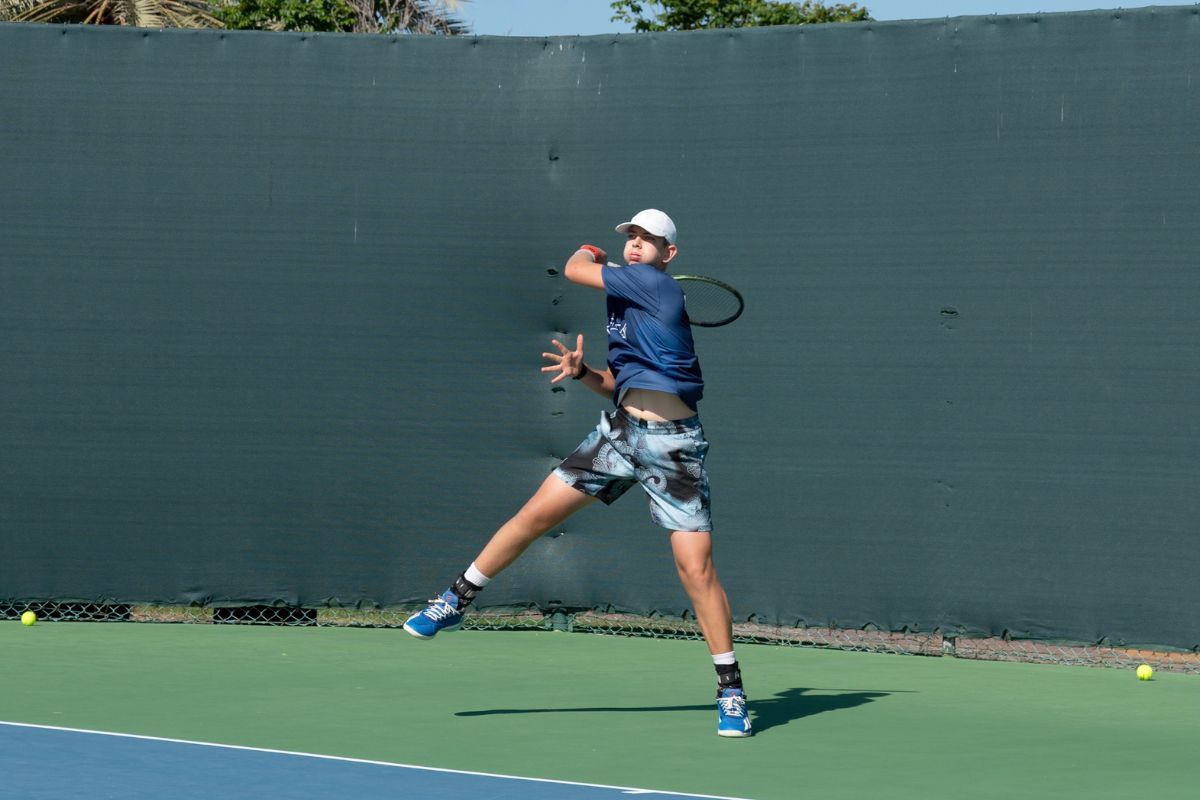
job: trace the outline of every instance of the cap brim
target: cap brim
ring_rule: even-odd
[[[616,226],[615,231],[624,234],[629,232],[632,227],[639,227],[646,231],[652,235],[665,239],[670,244],[675,243],[663,233],[648,229],[638,223],[631,222],[627,222]]]

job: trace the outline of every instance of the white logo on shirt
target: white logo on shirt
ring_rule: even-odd
[[[619,334],[621,338],[627,340],[627,323],[622,319],[619,323],[614,313],[610,315],[607,327],[607,332]]]

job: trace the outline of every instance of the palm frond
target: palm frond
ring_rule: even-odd
[[[401,33],[455,35],[469,32],[466,23],[452,15],[463,0],[344,0],[355,12],[358,19],[353,32],[368,33]]]
[[[150,28],[177,27],[202,28],[221,28],[223,24],[209,13],[206,0],[0,0],[0,21],[48,23],[112,24]]]
[[[0,0],[0,21],[18,21],[22,15],[32,8],[37,5],[36,0]]]
[[[133,21],[129,23],[136,27],[149,28],[163,28],[165,15],[161,13],[161,3],[156,0],[117,0],[124,3],[128,10],[129,16]]]

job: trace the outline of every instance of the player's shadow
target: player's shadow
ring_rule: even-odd
[[[807,717],[822,713],[852,709],[896,693],[892,691],[818,690],[807,688],[791,688],[766,698],[751,698],[749,706],[751,719],[755,732],[759,733]],[[662,706],[626,706],[502,709],[491,709],[456,712],[456,716],[469,717],[515,714],[613,712],[623,713],[638,712],[704,711],[715,710],[715,700],[713,704]]]

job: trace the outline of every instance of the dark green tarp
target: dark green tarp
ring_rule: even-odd
[[[592,361],[603,348],[603,298],[553,273],[584,240],[620,252],[613,226],[644,206],[666,209],[680,226],[679,271],[716,275],[742,288],[749,310],[733,327],[696,333],[708,386],[701,409],[710,441],[719,566],[739,620],[1200,646],[1199,546],[1200,356],[1200,14],[1187,8],[664,34],[538,39],[379,37],[0,25],[0,544],[0,599],[393,604],[421,600],[443,587],[597,420],[604,401],[573,384],[554,392],[538,370],[551,336],[585,332]],[[610,509],[590,508],[530,550],[480,601],[679,613],[686,605],[663,537],[634,493]]]

